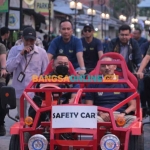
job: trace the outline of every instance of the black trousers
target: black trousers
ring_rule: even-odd
[[[1,98],[0,100],[0,125],[4,125],[5,122],[4,121],[7,111],[3,109],[2,110],[1,103]],[[6,85],[4,84],[6,83],[0,83],[0,94],[1,92],[1,87]]]
[[[7,74],[5,80],[6,78],[6,84],[7,86],[10,80],[11,74]]]
[[[144,83],[144,89],[140,92],[141,104],[143,108],[148,107],[150,108],[150,77],[145,77],[143,81]]]

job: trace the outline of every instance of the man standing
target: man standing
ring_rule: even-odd
[[[143,43],[147,42],[147,39],[143,38],[142,36],[141,38],[141,33],[142,33],[141,29],[137,28],[133,31],[133,39],[134,39],[138,42],[139,48]]]
[[[72,23],[68,20],[64,20],[59,23],[60,30],[61,36],[60,36],[56,38],[52,41],[48,50],[48,56],[50,61],[55,55],[57,55],[59,53],[64,53],[69,59],[73,65],[76,70],[77,70],[79,74],[85,74],[86,71],[85,68],[83,57],[83,48],[81,40],[72,35],[73,33],[73,27]]]
[[[9,72],[13,72],[12,86],[14,87],[16,91],[17,104],[18,112],[18,116],[20,111],[19,108],[20,104],[20,100],[19,100],[25,87],[30,83],[33,74],[34,75],[39,75],[43,74],[47,67],[49,61],[45,50],[41,48],[36,46],[35,43],[36,38],[36,34],[35,30],[31,27],[26,27],[23,32],[22,39],[23,43],[20,45],[12,47],[12,48],[9,53],[7,61],[7,69]]]
[[[84,63],[86,68],[86,72],[89,72],[93,70],[96,66],[97,62],[99,59],[103,54],[103,47],[101,41],[98,39],[93,37],[94,32],[94,28],[92,24],[86,24],[83,29],[83,36],[84,34],[83,38],[81,38],[84,49],[83,52]]]
[[[0,39],[0,43],[4,44],[6,47],[7,49],[7,41],[9,37],[10,33],[9,28],[5,27],[2,27],[0,30],[0,35],[1,35]]]
[[[2,27],[0,30],[1,35],[0,39],[0,43],[4,44],[6,48],[7,54],[7,56],[9,51],[7,50],[9,49],[8,46],[8,41],[7,41],[9,37],[10,33],[10,32],[9,28],[5,27]],[[4,81],[6,81],[6,85],[8,85],[10,78],[10,74],[9,73],[5,76],[6,80]]]
[[[122,25],[119,29],[119,37],[116,38],[111,40],[108,47],[108,51],[111,52],[116,52],[121,54],[125,59],[129,69],[131,72],[135,72],[135,65],[136,67],[140,65],[142,59],[142,55],[139,47],[137,42],[133,39],[131,37],[131,28],[127,25]]]
[[[137,74],[137,75],[141,80],[142,82],[143,80],[143,90],[141,96],[142,96],[141,100],[141,104],[143,109],[143,113],[145,117],[145,111],[150,112],[150,93],[149,95],[150,85],[149,87],[150,80],[149,76],[145,77],[144,76],[144,70],[146,67],[149,71],[150,61],[150,43],[149,41],[147,42],[142,45],[143,49],[146,53],[146,54],[142,61],[138,71]]]
[[[4,46],[1,42],[0,45],[0,93],[1,91],[1,87],[4,86],[5,86],[5,80],[4,76],[5,76],[7,72],[6,71],[6,49],[5,44]],[[4,121],[6,114],[6,110],[3,110],[1,106],[1,103],[0,104],[0,136],[4,136],[6,133],[5,127],[4,125]],[[0,101],[1,102],[1,99]]]

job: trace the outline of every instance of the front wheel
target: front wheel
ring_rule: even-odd
[[[128,150],[144,150],[144,138],[142,133],[141,135],[137,136],[139,135],[130,135],[129,145]]]
[[[20,150],[20,142],[19,135],[12,135],[10,140],[9,149],[10,150]]]
[[[10,140],[9,149],[10,150],[20,150],[20,139],[19,135],[12,135]],[[25,132],[24,135],[24,142],[27,143],[28,143],[29,139],[31,136],[28,132]],[[27,150],[29,150],[27,144],[24,149]]]

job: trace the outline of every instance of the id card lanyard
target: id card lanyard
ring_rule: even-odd
[[[32,58],[34,53],[33,53],[30,58],[28,62],[27,63],[27,59],[25,57],[26,61],[26,64],[24,69],[22,73],[21,71],[17,79],[19,82],[22,82],[25,77],[25,73],[24,73],[28,66]]]

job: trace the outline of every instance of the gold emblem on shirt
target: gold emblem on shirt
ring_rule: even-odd
[[[114,94],[120,94],[120,92],[114,92]]]
[[[69,50],[69,53],[73,53],[73,50]]]
[[[94,48],[90,48],[90,50],[94,50]]]

